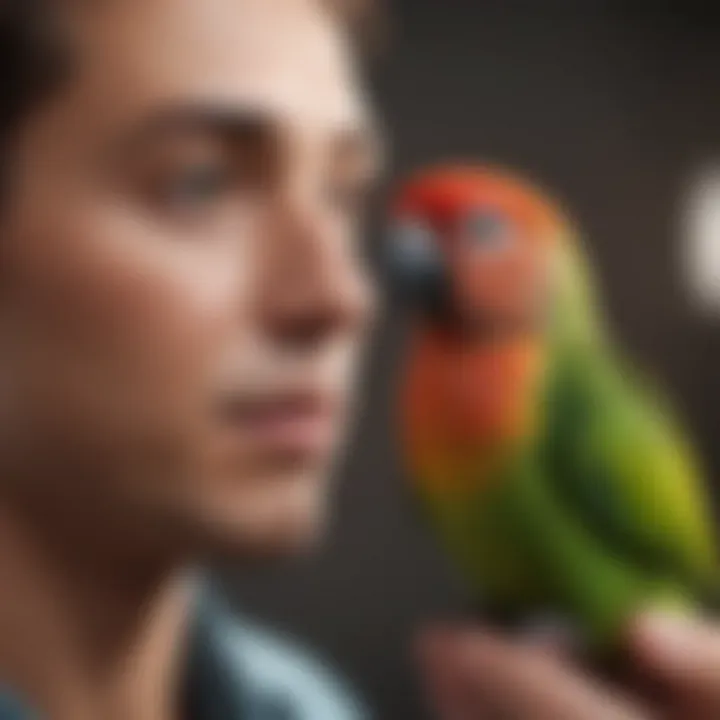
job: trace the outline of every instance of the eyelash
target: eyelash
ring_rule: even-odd
[[[242,178],[238,178],[229,164],[220,162],[199,162],[194,165],[190,164],[167,172],[152,184],[150,196],[152,202],[163,211],[188,216],[212,211],[231,195],[243,183]],[[345,181],[329,182],[326,188],[327,201],[332,210],[342,222],[358,223],[362,218],[368,202],[367,194],[361,183]]]

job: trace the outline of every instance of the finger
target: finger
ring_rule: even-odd
[[[571,661],[578,655],[579,647],[577,639],[567,627],[550,625],[529,628],[519,636],[520,642],[529,649],[552,656],[559,661]]]
[[[573,672],[543,652],[537,652],[521,645],[504,641],[491,635],[475,631],[457,635],[451,640],[445,639],[441,652],[435,655],[429,667],[431,672],[442,666],[448,692],[439,697],[441,704],[450,694],[452,701],[451,707],[441,705],[441,710],[450,709],[461,717],[483,717],[482,713],[491,713],[526,720],[647,720],[641,709],[578,672]]]
[[[459,679],[459,675],[453,661],[453,631],[447,628],[443,629],[438,628],[422,633],[416,645],[416,654],[423,679],[423,688],[431,710],[436,711],[443,720],[490,720],[490,709],[478,703],[472,708],[472,715],[468,716],[466,691]]]
[[[707,621],[667,615],[648,615],[639,619],[631,632],[631,645],[635,656],[650,675],[666,684],[679,695],[693,701],[699,706],[714,705],[715,716],[720,716],[720,627]]]

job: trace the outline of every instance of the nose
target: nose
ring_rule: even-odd
[[[262,256],[262,277],[258,287],[260,316],[266,329],[276,342],[297,349],[312,348],[338,337],[360,334],[371,315],[374,297],[373,288],[353,242],[323,217],[323,212],[302,199],[286,196],[274,204]]]

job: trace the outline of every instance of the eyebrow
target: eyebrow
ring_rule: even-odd
[[[231,142],[239,142],[268,147],[278,141],[281,134],[281,121],[272,113],[252,108],[246,108],[218,103],[188,103],[168,107],[143,120],[116,144],[113,153],[122,160],[140,152],[158,139],[195,133],[203,133],[221,137]],[[333,142],[333,152],[342,162],[355,163],[363,176],[371,180],[380,174],[384,165],[384,153],[380,135],[373,124],[362,122],[356,127],[339,128]]]
[[[171,107],[159,112],[143,121],[127,136],[119,144],[119,153],[126,153],[140,150],[159,138],[190,133],[207,133],[222,136],[230,140],[246,139],[250,140],[267,141],[276,131],[277,121],[269,115],[253,109],[244,109],[233,106],[192,104]]]

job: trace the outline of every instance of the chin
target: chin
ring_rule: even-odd
[[[268,479],[252,488],[240,489],[230,497],[219,497],[203,504],[206,510],[199,522],[202,550],[224,560],[249,561],[303,555],[313,550],[323,537],[328,515],[327,483],[303,476]]]

